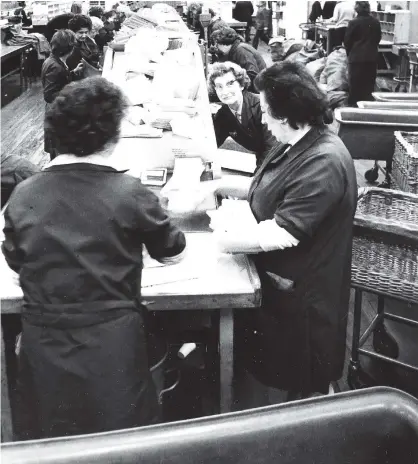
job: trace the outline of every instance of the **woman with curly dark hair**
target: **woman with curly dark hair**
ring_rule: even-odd
[[[84,59],[87,63],[95,68],[100,69],[100,54],[98,46],[94,40],[89,35],[92,29],[92,21],[88,16],[79,14],[81,15],[76,15],[68,22],[68,28],[74,32],[77,40],[72,52],[66,61],[70,70],[75,69],[78,65]],[[82,77],[87,77],[87,75],[83,75]]]
[[[138,180],[111,167],[111,156],[119,137],[120,124],[126,108],[125,98],[117,87],[103,78],[88,78],[67,86],[54,101],[47,116],[61,154],[44,170],[18,185],[5,212],[5,238],[3,252],[10,267],[18,273],[24,296],[22,343],[20,354],[19,404],[28,420],[19,421],[19,439],[54,437],[116,430],[155,423],[159,416],[156,392],[149,371],[145,327],[146,309],[141,303],[141,282],[142,254],[144,244],[152,258],[165,264],[179,261],[185,248],[185,235],[173,225],[161,206],[157,197]]]
[[[237,64],[230,62],[212,64],[208,77],[208,86],[210,94],[216,94],[222,104],[220,108],[215,102],[212,106],[216,112],[213,116],[214,128],[218,147],[222,145],[229,136],[246,149],[256,154],[258,167],[267,153],[277,142],[262,120],[259,96],[247,91],[251,83],[246,71]]]
[[[343,143],[325,124],[328,117],[328,100],[304,66],[296,63],[283,62],[274,65],[261,72],[254,81],[260,92],[260,102],[264,121],[274,136],[281,142],[268,155],[252,178],[232,176],[202,183],[200,193],[195,191],[196,204],[202,201],[206,195],[215,193],[247,199],[254,218],[254,225],[235,223],[232,230],[214,230],[220,250],[227,253],[253,253],[262,284],[262,305],[259,310],[239,313],[237,321],[237,353],[242,377],[237,376],[237,386],[258,385],[249,395],[255,402],[247,405],[248,392],[241,397],[244,407],[257,407],[273,400],[273,392],[283,400],[306,397],[316,392],[328,394],[330,383],[339,379],[343,371],[350,284],[352,230],[357,197],[356,175],[352,158]]]

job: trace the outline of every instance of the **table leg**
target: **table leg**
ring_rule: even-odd
[[[219,340],[220,368],[220,412],[225,413],[230,412],[232,407],[233,393],[233,338],[234,328],[233,309],[222,309],[220,313]]]
[[[24,52],[21,52],[20,55],[20,87],[21,93],[23,90],[23,85],[24,67]]]
[[[5,345],[3,335],[3,328],[1,331],[1,442],[8,442],[13,441],[13,434],[12,415],[9,392],[8,383],[8,379],[6,366]]]

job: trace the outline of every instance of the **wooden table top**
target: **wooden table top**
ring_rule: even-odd
[[[6,59],[19,54],[23,51],[30,46],[30,44],[20,45],[8,45],[1,43],[0,51],[1,53],[1,62],[2,62]]]

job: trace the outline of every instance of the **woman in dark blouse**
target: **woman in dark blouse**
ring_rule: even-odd
[[[67,58],[66,62],[70,70],[74,69],[81,63],[83,59],[90,65],[98,69],[100,68],[99,61],[100,63],[100,52],[97,44],[89,35],[92,29],[92,21],[88,16],[79,14],[74,16],[68,23],[68,28],[72,30],[76,37],[76,42],[71,53]],[[80,77],[87,77],[87,75],[81,74]]]
[[[18,273],[24,296],[22,342],[20,355],[19,404],[29,421],[20,424],[19,439],[42,438],[99,432],[140,426],[157,422],[159,414],[156,393],[150,376],[146,343],[145,308],[141,304],[141,277],[143,245],[153,258],[163,263],[178,262],[186,245],[184,234],[173,225],[154,194],[137,179],[113,168],[110,160],[119,136],[120,125],[126,106],[125,100],[118,88],[103,78],[89,78],[67,86],[54,101],[47,115],[48,122],[55,137],[60,155],[47,168],[18,185],[13,193],[5,213],[3,252],[10,267]]]
[[[229,62],[215,63],[211,68],[208,78],[208,85],[210,94],[216,94],[222,104],[220,108],[215,102],[212,107],[217,106],[217,110],[213,117],[214,128],[218,147],[224,143],[228,136],[232,137],[237,143],[256,154],[257,166],[259,166],[267,153],[277,142],[265,124],[262,123],[262,116],[259,96],[248,91],[250,80],[245,70],[235,63]]]
[[[349,298],[353,220],[356,207],[357,193],[356,174],[351,156],[342,142],[324,123],[328,114],[327,98],[318,87],[314,79],[301,64],[282,62],[262,71],[255,81],[259,90],[263,119],[275,137],[283,143],[272,150],[252,178],[228,176],[216,181],[202,183],[200,192],[195,195],[196,203],[209,194],[215,193],[247,199],[255,219],[253,228],[244,224],[237,235],[238,223],[231,231],[215,230],[214,234],[222,252],[253,253],[262,284],[262,307],[258,310],[252,310],[239,320],[237,359],[248,375],[263,385],[287,392],[287,399],[305,397],[315,392],[328,393],[330,383],[340,378],[344,363],[346,331]]]

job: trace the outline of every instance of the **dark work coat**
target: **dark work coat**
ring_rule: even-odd
[[[146,310],[140,305],[140,291],[143,243],[155,259],[178,255],[185,248],[185,237],[171,222],[161,207],[156,196],[136,179],[106,166],[79,163],[53,166],[19,184],[12,195],[5,214],[5,239],[3,251],[9,266],[18,273],[24,297],[20,383],[22,397],[19,403],[30,419],[20,427],[20,438],[39,438],[99,432],[146,425],[159,420],[156,393],[149,373],[145,325]]]
[[[263,297],[261,310],[248,312],[242,342],[245,346],[239,351],[247,360],[248,368],[263,383],[280,389],[308,393],[317,391],[327,393],[329,382],[341,378],[344,361],[347,319],[349,300],[353,220],[356,208],[357,192],[356,175],[352,158],[340,139],[326,127],[314,127],[285,154],[280,146],[271,152],[255,175],[249,194],[249,202],[257,221],[275,219],[278,224],[299,240],[298,246],[276,251],[260,253],[255,257],[262,284]]]
[[[233,43],[225,61],[231,61],[237,64],[247,71],[248,76],[251,80],[251,84],[250,91],[255,91],[254,87],[253,82],[255,78],[259,72],[266,68],[266,64],[260,53],[250,45],[242,42],[239,38]]]
[[[375,18],[370,15],[358,15],[357,17],[349,22],[345,35],[344,41],[349,63],[377,62],[378,56],[378,48],[381,37],[381,29],[380,22]]]
[[[68,68],[59,58],[52,54],[44,61],[41,72],[41,80],[42,82],[44,99],[46,103],[45,116],[50,104],[54,101],[59,92],[75,78],[74,73],[68,69]],[[50,132],[45,117],[44,129],[44,150],[55,157],[56,145]]]
[[[98,69],[100,58],[100,54],[98,46],[94,40],[87,36],[84,41],[78,41],[74,47],[70,55],[67,59],[66,62],[70,70],[74,70],[78,65],[81,62],[82,58],[88,63]],[[80,78],[84,77],[83,74]]]
[[[260,165],[265,156],[271,148],[277,144],[277,141],[268,129],[266,125],[261,122],[262,116],[260,105],[259,96],[244,90],[243,95],[243,103],[240,123],[227,105],[222,105],[221,109],[215,114],[213,119],[216,138],[218,147],[222,145],[228,136],[232,137],[236,142],[248,150],[255,152],[257,160],[257,165]]]

